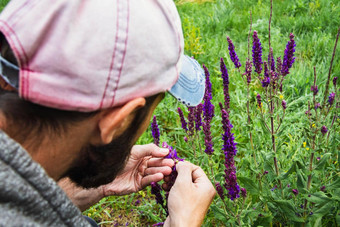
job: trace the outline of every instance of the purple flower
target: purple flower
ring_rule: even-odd
[[[224,96],[225,101],[224,105],[226,110],[229,111],[230,104],[229,87],[229,77],[226,66],[225,65],[223,58],[221,58],[220,61],[220,69],[222,74],[221,75],[223,80]]]
[[[203,106],[203,117],[204,121],[203,126],[203,130],[205,137],[205,152],[210,155],[214,152],[213,147],[211,132],[211,128],[210,124],[212,119],[214,115],[214,107],[212,103],[211,104],[212,96],[212,92],[209,72],[205,65],[203,65],[203,66],[205,73],[206,79],[206,83],[205,94],[203,100],[204,101]]]
[[[140,201],[139,199],[135,201],[134,205],[137,206],[142,202]]]
[[[268,64],[270,64],[270,69],[271,71],[275,71],[275,62],[273,53],[273,49],[271,47],[270,50],[268,57]]]
[[[262,86],[263,87],[265,88],[269,86],[270,82],[270,77],[268,76],[267,78],[266,75],[262,81],[261,80]]]
[[[281,72],[283,76],[286,76],[288,73],[289,75],[289,70],[292,66],[295,60],[294,54],[295,50],[295,46],[296,46],[294,38],[294,36],[291,32],[290,37],[290,41],[287,43],[286,48],[284,52],[284,58],[282,67],[282,71]]]
[[[176,162],[175,163],[179,161],[183,161],[184,159],[179,158],[177,153],[176,149],[175,149],[171,146],[169,145],[165,142],[163,142],[162,145],[163,148],[165,148],[169,149],[169,153],[166,157],[165,155],[165,158],[172,159]]]
[[[187,124],[186,120],[185,120],[183,112],[181,108],[179,107],[178,106],[178,111],[182,125],[182,128],[187,132],[188,131]]]
[[[256,94],[258,95],[256,97],[259,108],[262,108],[261,98],[260,94]]]
[[[282,100],[282,108],[285,110],[287,108],[287,104],[285,100]]]
[[[277,63],[276,70],[278,73],[281,73],[282,69],[282,60],[279,56],[277,59]]]
[[[323,125],[321,128],[321,132],[324,136],[328,131],[327,127]]]
[[[338,77],[334,77],[333,80],[333,84],[335,88],[336,86]]]
[[[205,143],[205,153],[209,154],[210,155],[214,152],[212,138],[211,134],[211,130],[210,121],[206,121],[208,122],[203,122],[203,130],[205,137],[204,141]]]
[[[151,192],[154,196],[155,195],[156,202],[162,206],[163,208],[167,210],[165,206],[164,199],[161,193],[161,186],[156,182],[151,182]]]
[[[316,85],[314,86],[313,84],[311,87],[311,91],[312,91],[314,96],[317,95],[317,94],[319,90],[318,91],[318,86]]]
[[[240,189],[239,185],[237,184],[236,169],[235,165],[234,164],[234,157],[237,152],[236,145],[235,141],[234,134],[230,132],[233,127],[229,119],[229,115],[227,111],[225,109],[221,109],[222,115],[222,125],[224,133],[222,134],[223,146],[222,150],[224,151],[225,159],[225,163],[224,161],[225,167],[225,182],[224,186],[228,191],[228,197],[232,200],[233,200],[239,197]]]
[[[328,98],[328,102],[330,106],[332,106],[335,98],[335,93],[334,92],[330,93],[330,94]]]
[[[241,188],[241,193],[242,197],[246,198],[245,197],[247,196],[247,192],[245,188]]]
[[[262,86],[263,88],[264,86],[264,88],[269,86],[270,82],[269,72],[267,62],[264,62],[264,77],[262,81],[261,80]]]
[[[220,184],[221,183],[216,182],[218,183],[215,184],[216,190],[221,199],[224,200],[224,198],[225,198],[223,189]]]
[[[194,109],[196,110],[195,113],[195,122],[196,132],[200,131],[201,130],[202,122],[202,118],[203,104],[201,103]]]
[[[254,68],[255,66],[255,72],[259,74],[261,73],[262,69],[262,63],[263,65],[262,58],[262,48],[261,43],[258,37],[257,31],[254,31],[253,34],[253,50],[252,48],[253,55],[252,53]]]
[[[227,37],[228,45],[229,53],[230,57],[236,68],[240,68],[241,66],[241,62],[240,64],[239,59],[235,51],[235,48],[232,41],[229,37]]]
[[[315,109],[317,109],[321,107],[321,104],[320,103],[316,103],[315,105]]]
[[[299,194],[298,189],[292,189],[292,193],[296,196]]]
[[[189,110],[188,117],[188,128],[189,136],[190,136],[194,135],[195,127],[195,107],[188,107],[188,112]]]
[[[205,72],[206,82],[205,94],[203,100],[204,104],[203,105],[203,112],[204,120],[206,121],[210,121],[214,116],[214,107],[212,103],[211,104],[212,96],[212,91],[210,79],[210,74],[208,70],[204,64],[203,67]]]
[[[151,225],[153,226],[164,226],[164,222],[160,222],[158,223]]]
[[[277,188],[277,185],[276,185],[270,190],[273,191]]]
[[[154,115],[153,120],[151,124],[151,127],[152,135],[154,139],[154,145],[155,143],[158,147],[159,146],[160,134],[156,118],[156,115],[155,117]]]
[[[320,161],[321,158],[319,157],[315,158],[318,160],[316,161]]]
[[[251,81],[252,68],[252,64],[248,59],[246,62],[245,73],[242,75],[246,75],[247,83],[249,85]]]
[[[321,192],[322,191],[325,191],[326,187],[324,186],[320,187]]]
[[[264,171],[263,175],[265,175],[269,173],[268,171]]]
[[[185,135],[184,140],[186,142],[188,142],[188,139]]]
[[[288,184],[287,186],[289,189],[290,185],[290,184]]]

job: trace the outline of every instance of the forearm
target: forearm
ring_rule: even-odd
[[[103,198],[103,192],[102,187],[90,189],[85,189],[77,186],[67,178],[64,178],[59,181],[58,180],[58,184],[64,191],[73,203],[82,211],[86,210],[87,209],[98,202]]]

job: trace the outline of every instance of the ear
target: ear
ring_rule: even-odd
[[[103,114],[98,123],[99,129],[100,131],[101,143],[106,144],[110,143],[115,136],[120,134],[127,126],[129,123],[131,118],[131,114],[137,109],[144,106],[146,101],[145,98],[135,98],[122,106],[109,109],[105,110]]]

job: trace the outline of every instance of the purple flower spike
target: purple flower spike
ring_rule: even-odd
[[[270,82],[270,77],[268,76],[267,78],[266,75],[262,81],[261,80],[262,87],[266,88],[267,87],[269,86]]]
[[[260,94],[256,94],[258,95],[256,97],[259,108],[262,108],[261,98]]]
[[[312,91],[314,96],[317,95],[317,94],[319,90],[318,91],[318,86],[316,85],[314,86],[313,84],[311,87],[311,91]]]
[[[203,126],[203,130],[205,137],[205,152],[210,155],[214,152],[213,147],[211,132],[211,128],[210,124],[212,119],[214,115],[214,107],[212,103],[211,104],[212,96],[212,92],[210,79],[210,75],[208,69],[203,65],[204,71],[205,69],[206,83],[205,94],[203,100],[204,101],[203,108],[203,117],[204,121]]]
[[[241,188],[241,193],[242,197],[246,198],[245,197],[247,196],[247,192],[245,188]]]
[[[195,127],[195,107],[188,107],[189,112],[188,115],[188,128],[189,136],[190,136],[194,135]]]
[[[230,57],[236,68],[240,68],[241,66],[241,62],[240,64],[239,59],[235,51],[235,48],[232,41],[229,37],[227,37],[228,45],[229,53]]]
[[[201,103],[194,109],[196,109],[195,114],[195,124],[196,132],[200,131],[201,130],[202,122],[202,118],[203,104]]]
[[[154,139],[154,145],[155,143],[158,147],[159,146],[160,136],[160,134],[156,118],[156,116],[154,116],[151,125],[152,134]]]
[[[252,53],[254,68],[255,66],[255,72],[259,74],[261,73],[262,69],[262,63],[263,65],[262,58],[262,48],[260,40],[259,40],[257,31],[254,31],[253,36],[253,50],[252,48],[253,55]]]
[[[321,132],[324,136],[328,131],[328,130],[326,126],[322,126],[321,128]]]
[[[329,105],[332,106],[335,99],[335,93],[333,92],[331,93],[330,94],[328,100]]]
[[[224,197],[224,192],[222,186],[221,187],[220,183],[217,183],[215,184],[216,190],[221,199],[224,200],[225,196]]]
[[[275,71],[275,62],[273,53],[273,49],[271,47],[270,50],[268,57],[268,64],[270,64],[270,69],[271,71]]]
[[[296,197],[299,193],[298,189],[292,189],[292,192]]]
[[[287,107],[287,104],[285,100],[282,100],[282,107],[284,111]]]
[[[336,86],[338,77],[334,77],[333,80],[333,84],[335,88]]]
[[[186,132],[188,131],[187,124],[186,120],[185,120],[183,112],[181,108],[179,107],[178,106],[178,111],[180,118],[182,126],[182,127]]]
[[[224,186],[228,191],[228,197],[232,200],[233,200],[239,197],[240,189],[239,185],[237,184],[236,169],[235,165],[234,164],[234,157],[237,152],[236,145],[235,141],[234,134],[230,132],[233,127],[229,119],[229,115],[227,111],[224,109],[221,110],[222,114],[222,122],[224,133],[222,134],[223,146],[222,150],[224,151],[225,159],[225,163],[224,161],[225,167],[225,182]]]
[[[210,79],[210,74],[208,70],[204,64],[203,66],[205,73],[206,79],[206,83],[205,94],[203,100],[204,101],[203,108],[203,112],[204,120],[206,121],[210,121],[214,116],[214,107],[212,103],[211,104],[212,96],[212,91]]]
[[[154,182],[152,182],[151,185],[151,192],[154,196],[155,195],[156,202],[162,206],[163,208],[165,207],[164,202],[165,202],[163,197],[161,193],[161,187],[158,183]]]
[[[213,154],[214,151],[213,146],[212,138],[211,133],[210,121],[206,122],[204,122],[203,125],[203,130],[205,137],[205,141],[204,139],[205,145],[205,153],[207,153],[209,155]]]
[[[229,87],[229,77],[226,66],[225,65],[223,58],[221,58],[220,61],[220,69],[222,74],[221,75],[223,80],[224,96],[225,101],[224,105],[226,110],[229,111],[230,104]]]
[[[281,73],[282,69],[282,60],[279,56],[277,59],[277,63],[276,70],[278,73]]]
[[[282,71],[281,72],[283,76],[286,76],[288,73],[289,75],[289,70],[292,66],[295,60],[294,54],[295,50],[295,46],[296,46],[294,38],[294,36],[291,32],[290,37],[290,41],[287,43],[286,48],[284,52],[284,58],[282,67]]]
[[[247,82],[248,86],[251,82],[252,66],[252,64],[248,59],[246,62],[245,73],[242,75],[246,75]]]

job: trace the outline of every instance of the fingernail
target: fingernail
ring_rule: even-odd
[[[165,148],[162,148],[160,149],[162,153],[167,154],[169,153],[169,149]]]

